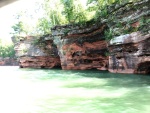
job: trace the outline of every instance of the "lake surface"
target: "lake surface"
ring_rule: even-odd
[[[106,72],[94,70],[78,71],[69,71],[58,69],[20,69],[17,67],[0,67],[0,113],[150,113],[150,76],[146,75],[117,74],[114,74]]]

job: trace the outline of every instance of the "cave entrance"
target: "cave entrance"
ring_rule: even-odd
[[[150,61],[145,61],[147,62],[143,62],[138,65],[137,72],[140,73],[146,74],[150,74]]]

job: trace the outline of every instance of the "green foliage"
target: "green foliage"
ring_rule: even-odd
[[[78,4],[76,7],[75,12],[76,18],[75,22],[78,23],[76,22],[83,24],[85,24],[86,20],[87,22],[86,11],[84,11],[84,10],[81,5],[82,4]]]
[[[96,12],[94,16],[95,21],[98,21],[100,19],[104,19],[108,18],[109,14],[110,16],[110,12],[111,10],[109,8],[109,6],[113,6],[111,7],[115,8],[113,7],[117,8],[113,5],[116,4],[120,4],[129,2],[129,0],[92,0],[88,0],[87,4],[88,4],[92,6],[88,7],[88,10],[91,11],[95,11]],[[131,1],[136,1],[134,0],[130,0]],[[93,5],[90,4],[95,4]]]
[[[50,29],[52,26],[49,20],[45,18],[40,18],[38,21],[37,26],[39,34],[46,34],[50,33]]]
[[[31,43],[34,45],[38,45],[40,42],[39,43],[40,39],[41,38],[34,38],[33,42]]]
[[[87,21],[86,12],[83,8],[81,4],[80,5],[79,0],[61,0],[62,4],[64,5],[64,9],[63,14],[65,15],[66,19],[69,23],[82,23],[86,21]]]
[[[3,58],[7,57],[11,57],[11,58],[15,57],[14,45],[10,44],[12,45],[2,45],[2,43],[0,39],[0,57],[4,57]]]
[[[24,31],[23,26],[23,22],[21,21],[17,21],[19,22],[12,26],[12,27],[14,31],[14,34],[19,34]]]
[[[88,0],[87,4],[88,3],[89,4],[93,4],[93,3],[95,4],[90,7],[89,8],[90,11],[91,9],[96,11],[94,18],[96,22],[100,17],[102,18],[106,18],[108,14],[107,7],[107,5],[111,2],[108,0]]]
[[[35,28],[31,30],[30,31],[26,24],[21,20],[22,14],[23,13],[16,15],[18,22],[13,26],[12,27],[14,31],[14,34],[19,34],[24,33],[29,35],[31,31],[35,31],[31,34],[36,34],[40,35],[49,34],[51,33],[51,29],[53,26],[67,24],[75,24],[77,23],[81,25],[85,25],[86,24],[91,20],[95,23],[95,22],[107,19],[108,21],[114,20],[114,16],[110,17],[109,17],[110,13],[110,9],[109,9],[108,5],[112,5],[114,8],[116,3],[119,4],[120,4],[128,1],[130,0],[88,0],[87,2],[87,6],[85,8],[81,2],[82,0],[41,0],[43,1],[36,6],[40,7],[38,9],[42,10],[43,15],[41,15],[41,18],[39,18]],[[106,34],[110,35],[111,30],[107,31],[106,30]],[[131,0],[130,1],[134,1],[135,0]],[[108,36],[106,37],[110,37],[112,36]],[[64,34],[67,34],[67,30],[66,33]]]
[[[83,7],[83,5],[81,2],[81,0],[55,0],[57,1],[51,0],[42,0],[42,2],[37,3],[38,10],[42,10],[42,14],[40,18],[36,19],[38,20],[35,26],[37,27],[32,27],[32,25],[26,24],[28,22],[25,22],[29,16],[28,12],[24,12],[22,11],[15,16],[17,22],[12,26],[14,36],[15,35],[19,35],[23,34],[28,35],[40,35],[49,34],[51,33],[51,29],[53,26],[67,24],[74,24],[76,23],[85,24],[86,21],[90,18],[92,18],[93,17],[87,14],[89,14],[88,12],[90,11],[86,11],[85,7]],[[31,30],[30,28],[31,26]],[[34,15],[33,16],[34,18]]]
[[[75,17],[74,12],[74,7],[73,0],[61,0],[61,1],[64,6],[64,14],[67,19],[69,22],[70,23],[74,22]]]
[[[61,3],[57,0],[55,3],[53,0],[43,0],[43,2],[41,6],[41,10],[42,8],[44,15],[43,13],[43,17],[39,18],[38,21],[37,26],[36,26],[38,34],[42,34],[42,35],[46,34],[50,34],[51,32],[51,28],[56,25],[61,25],[67,23],[66,20],[62,14],[62,4],[59,4]]]
[[[111,29],[107,29],[109,30],[105,30],[104,34],[105,36],[105,40],[109,41],[110,40],[113,38],[113,30]]]
[[[143,32],[149,32],[150,20],[149,18],[145,17],[141,17],[139,21],[140,25],[138,28],[138,30],[142,31]]]
[[[43,7],[44,14],[43,18],[46,19],[42,22],[41,20],[42,24],[45,20],[46,23],[46,20],[48,24],[47,27],[51,27],[55,25],[57,24],[55,23],[59,24],[55,21],[57,21],[59,17],[56,18],[57,14],[57,12],[55,12],[53,8],[49,8],[52,7],[50,5],[52,1],[50,0],[44,0],[43,4],[42,5],[42,9]],[[47,26],[42,26],[45,27]],[[55,5],[55,4],[54,3],[54,5]],[[40,20],[39,21],[40,23]],[[50,29],[49,30],[50,32]]]
[[[110,52],[106,51],[108,52],[105,52],[105,56],[110,56],[111,55]]]
[[[69,29],[65,29],[64,34],[65,36],[69,34],[67,33],[71,30]]]
[[[35,37],[32,43],[35,47],[36,46],[43,48],[41,47],[46,47],[46,43],[44,39],[42,38],[44,37]]]
[[[31,30],[32,26],[33,25],[28,24],[27,20],[26,17],[27,19],[26,14],[27,16],[26,12],[24,12],[20,11],[22,12],[18,13],[15,15],[14,16],[16,20],[13,26],[12,25],[12,29],[13,31],[9,34],[12,34],[16,36],[25,35],[30,35],[33,30],[32,28]]]
[[[56,2],[55,2],[52,0],[43,0],[41,7],[44,13],[43,17],[41,17],[38,21],[37,26],[37,30],[38,34],[47,34],[51,33],[50,28],[57,25],[70,24],[79,23],[84,24],[87,20],[86,12],[82,5],[81,6],[80,0],[56,0]]]

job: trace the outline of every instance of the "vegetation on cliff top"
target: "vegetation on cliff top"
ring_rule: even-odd
[[[29,12],[25,11],[22,11],[18,14],[16,14],[16,18],[17,22],[12,27],[14,31],[13,34],[16,35],[24,34],[28,35],[32,35],[41,34],[41,35],[46,34],[51,32],[50,29],[52,27],[57,25],[70,24],[74,24],[76,23],[83,24],[92,19],[98,19],[100,15],[101,16],[107,16],[107,13],[106,6],[115,3],[124,2],[124,0],[84,0],[55,0],[57,1],[49,0],[42,0],[41,4],[37,2],[37,8],[39,11],[40,9],[43,14],[38,20],[35,26],[36,27],[31,27],[31,25],[28,25],[26,21],[27,20],[22,18],[28,18],[29,15],[27,13]],[[34,18],[34,15],[31,16]]]
[[[13,26],[12,27],[14,31],[14,35],[19,35],[23,33],[23,34],[30,35],[41,35],[50,34],[51,32],[51,28],[57,25],[71,24],[75,24],[78,23],[79,25],[92,24],[97,22],[98,23],[97,21],[102,21],[106,19],[112,21],[113,17],[112,15],[110,19],[109,16],[109,15],[114,12],[110,9],[117,9],[118,6],[122,4],[138,1],[139,0],[84,0],[87,1],[83,3],[83,0],[55,0],[57,1],[49,0],[43,0],[42,3],[37,3],[38,10],[42,10],[43,15],[39,18],[35,26],[36,27],[28,27],[32,25],[25,24],[27,23],[21,18],[28,14],[22,13],[16,15],[17,23]],[[110,39],[113,36],[111,28],[104,33],[109,37],[106,39]]]

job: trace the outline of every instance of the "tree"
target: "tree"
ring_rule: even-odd
[[[24,31],[23,26],[23,22],[21,21],[17,21],[19,22],[12,26],[12,27],[14,31],[14,34],[16,34],[20,35],[22,31],[23,32]]]
[[[69,22],[69,23],[74,22],[75,17],[74,12],[74,7],[73,0],[61,0],[61,1],[64,6],[64,12],[63,12],[66,18]]]
[[[4,45],[2,40],[0,38],[0,57],[4,57],[3,58],[7,57],[11,57],[11,58],[15,57],[14,45],[13,44],[5,45],[7,44]]]
[[[51,27],[58,25],[68,24],[71,23],[71,24],[78,23],[84,23],[87,21],[87,17],[89,17],[85,8],[84,9],[81,3],[81,0],[46,0],[42,0],[42,2],[36,3],[36,6],[39,7],[34,10],[37,10],[34,12],[39,13],[36,11],[40,11],[42,12],[42,13],[41,17],[36,20],[38,20],[35,26],[33,27],[25,21],[29,20],[25,18],[30,18],[30,20],[32,19],[28,16],[31,16],[30,14],[26,14],[31,12],[25,11],[20,13],[16,15],[16,19],[17,21],[12,27],[14,32],[12,33],[19,36],[22,32],[23,33],[27,35],[40,35],[47,34],[51,33]],[[34,15],[32,15],[32,17],[34,18]]]
[[[21,35],[19,34],[23,33],[27,34],[27,29],[25,29],[25,26],[23,20],[22,22],[23,12],[21,12],[15,15],[16,21],[16,23],[12,26],[13,32],[10,34],[17,35]]]
[[[65,16],[68,22],[71,23],[85,22],[87,19],[86,15],[86,11],[83,9],[82,5],[81,5],[79,0],[61,0],[62,4],[64,5],[64,9],[63,13]]]
[[[51,22],[47,19],[43,17],[44,18],[40,18],[38,21],[37,26],[37,31],[35,31],[39,33],[37,34],[46,34],[50,33],[50,28],[52,27]]]

